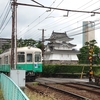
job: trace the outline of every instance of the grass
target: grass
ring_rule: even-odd
[[[3,95],[1,89],[0,90],[0,100],[4,100]]]
[[[27,87],[26,91],[25,89],[25,93],[29,99],[30,100],[55,100],[51,98],[54,98],[53,93],[50,97],[43,95],[42,95],[38,93],[30,91]]]

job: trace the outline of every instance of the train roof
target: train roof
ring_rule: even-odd
[[[29,46],[27,47],[23,47],[17,48],[17,51],[29,51],[27,50],[34,51],[41,51],[41,49],[34,47]]]
[[[31,51],[35,52],[36,51],[42,52],[42,50],[38,48],[29,46],[25,47],[21,47],[17,48],[17,52],[22,52],[25,51],[23,52]],[[1,54],[0,55],[1,56],[5,54],[9,54],[7,53],[11,52],[11,47],[10,49],[6,51]]]

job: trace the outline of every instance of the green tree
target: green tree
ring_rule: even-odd
[[[17,42],[17,46],[19,47],[30,46],[35,46],[33,45],[37,42],[35,40],[31,39],[24,39],[20,38]]]
[[[36,47],[41,49],[42,51],[42,43],[43,42],[39,41],[36,43]]]
[[[84,44],[86,45],[81,48],[80,49],[80,54],[77,55],[79,60],[79,63],[82,64],[88,64],[89,63],[88,56],[89,52],[89,48],[90,46],[94,46],[93,53],[94,51],[93,59],[93,63],[96,64],[100,64],[100,60],[98,56],[98,55],[100,52],[100,48],[94,44],[98,43],[95,41],[97,40],[93,40],[89,42],[87,42]]]
[[[35,40],[31,39],[23,39],[21,38],[17,40],[17,47],[21,47],[30,46],[36,46],[38,48],[42,49],[42,42],[40,41],[36,42]],[[1,49],[0,53],[5,51],[7,49],[11,48],[11,41],[7,41],[9,42],[7,43],[2,46],[2,51]]]
[[[1,48],[0,50],[0,54],[3,52]]]
[[[81,48],[80,48],[79,52],[80,50],[80,54],[77,55],[79,60],[79,63],[82,64],[87,64],[88,62],[88,48],[89,47],[85,46]]]

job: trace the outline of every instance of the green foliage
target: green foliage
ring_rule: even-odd
[[[100,67],[95,67],[93,68],[94,74],[95,75],[100,75]]]
[[[0,54],[3,52],[0,48]]]
[[[43,69],[42,75],[46,77],[52,76],[56,74],[57,73],[67,73],[65,74],[70,73],[74,74],[77,73],[82,73],[82,69],[84,74],[85,72],[87,74],[90,68],[88,65],[45,65],[44,64]],[[93,66],[93,70],[94,74],[100,74],[100,66]],[[83,69],[84,69],[84,70],[83,71]]]
[[[89,54],[89,48],[90,46],[94,46],[93,53],[94,51],[95,56],[93,56],[93,64],[100,64],[100,60],[98,56],[98,53],[100,53],[100,48],[94,44],[98,43],[95,41],[97,40],[93,40],[89,42],[87,42],[84,44],[86,45],[81,48],[80,49],[80,54],[77,55],[79,60],[79,63],[82,64],[88,64],[89,62],[88,58]]]
[[[21,38],[17,40],[17,47],[21,47],[30,46],[36,46],[38,48],[42,49],[42,43],[43,42],[39,41],[38,42],[32,39],[23,39]],[[9,43],[2,45],[2,50],[0,50],[0,53],[4,52],[5,50],[11,48],[11,41],[8,41]]]
[[[35,40],[31,39],[24,39],[20,38],[17,42],[17,46],[19,47],[30,46],[35,46],[33,45],[37,42]]]
[[[44,75],[48,76],[52,76],[51,75],[56,73],[55,70],[56,69],[55,65],[50,66],[52,65],[43,65],[43,75],[46,76]]]
[[[80,54],[77,55],[79,60],[79,63],[82,64],[87,64],[88,62],[88,48],[89,47],[85,46],[81,48],[80,49]]]
[[[49,74],[62,73],[81,73],[82,71],[83,66],[73,65],[44,65],[43,68],[43,74],[48,74],[49,76]],[[84,68],[84,71],[87,71],[89,69],[86,65],[87,68]]]
[[[40,41],[38,41],[36,45],[36,47],[42,49],[42,42]]]

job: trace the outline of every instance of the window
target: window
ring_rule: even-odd
[[[41,62],[41,53],[39,52],[35,52],[35,62]]]
[[[25,62],[25,53],[23,52],[18,52],[18,62]]]
[[[27,54],[27,62],[32,62],[32,54]]]

